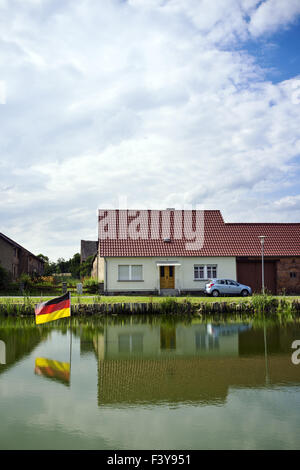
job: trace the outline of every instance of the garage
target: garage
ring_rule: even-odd
[[[237,258],[237,281],[243,284],[250,286],[255,293],[260,293],[262,288],[262,265],[261,260],[255,259],[252,260],[250,259]],[[264,260],[264,279],[265,289],[272,294],[276,294],[276,260]]]

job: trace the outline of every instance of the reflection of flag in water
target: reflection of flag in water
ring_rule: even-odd
[[[58,381],[66,385],[69,385],[70,379],[70,363],[62,362],[44,358],[36,358],[35,365],[35,374],[43,376]]]
[[[39,324],[48,322],[62,318],[69,317],[71,316],[71,306],[70,293],[66,293],[66,294],[43,303],[37,304],[35,308],[35,312],[36,324]]]

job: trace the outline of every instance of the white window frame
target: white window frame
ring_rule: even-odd
[[[218,275],[217,270],[217,264],[208,264],[207,266],[206,264],[206,269],[207,279],[217,278]],[[214,268],[215,270],[215,275],[208,276],[208,269],[209,267],[212,273],[213,273]]]
[[[196,281],[205,279],[205,265],[194,265],[194,280],[196,280]],[[195,274],[195,270],[197,269],[199,275],[200,269],[201,268],[203,268],[203,277],[196,277]]]
[[[137,264],[131,265],[127,264],[121,265],[119,263],[118,268],[118,282],[139,282],[143,281],[143,265],[141,264]],[[120,279],[119,276],[119,270],[120,266],[128,266],[128,279]],[[132,267],[135,266],[140,266],[141,268],[141,279],[133,279],[132,276]]]
[[[194,264],[193,268],[194,270],[194,281],[201,281],[210,279],[215,277],[216,279],[217,277],[218,269],[218,265],[216,264]],[[201,277],[196,278],[195,275],[195,268],[203,268],[203,277],[199,278]],[[214,268],[215,269],[216,275],[214,276],[208,276],[208,268],[210,268],[211,272]]]

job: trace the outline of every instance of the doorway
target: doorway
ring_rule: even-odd
[[[174,289],[175,287],[175,267],[173,266],[160,266],[160,288],[163,289]]]

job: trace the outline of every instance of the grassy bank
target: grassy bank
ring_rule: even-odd
[[[221,297],[217,298],[205,297],[176,297],[178,298],[154,297],[124,296],[95,296],[91,297],[79,296],[73,296],[71,301],[72,309],[72,315],[76,316],[80,315],[89,316],[96,314],[116,315],[125,314],[191,314],[200,316],[236,313],[255,315],[268,314],[300,316],[300,296],[288,296],[254,295],[251,297]],[[9,316],[26,316],[34,314],[34,308],[35,304],[50,299],[47,297],[40,298],[26,297],[21,298],[0,298],[0,313]]]
[[[71,294],[71,304],[76,305],[80,304],[87,305],[103,303],[107,304],[126,303],[163,303],[167,301],[174,301],[180,304],[188,302],[194,305],[199,305],[202,303],[227,303],[254,304],[258,308],[262,305],[266,305],[275,300],[276,299],[280,302],[284,301],[288,304],[296,301],[300,301],[300,296],[288,296],[254,295],[250,297],[222,297],[196,296],[176,297],[144,296],[117,296],[81,295]],[[26,296],[20,297],[8,296],[0,298],[0,304],[4,304],[8,305],[15,304],[29,304],[34,305],[40,302],[44,302],[53,298],[53,296]]]

